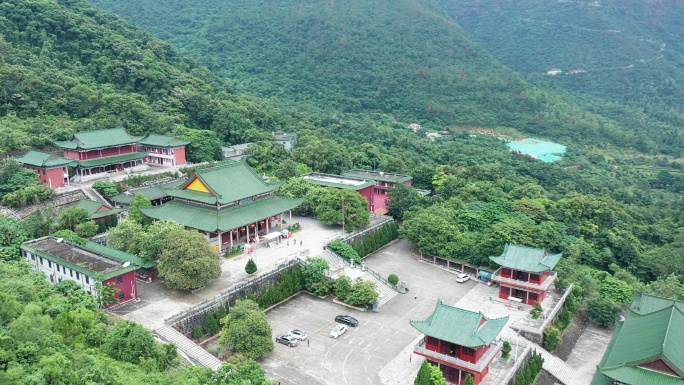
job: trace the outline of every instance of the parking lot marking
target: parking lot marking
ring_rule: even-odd
[[[345,369],[347,360],[353,351],[353,349],[351,349],[345,358],[343,362],[342,371],[344,382],[348,385],[348,383],[346,377],[346,371]]]
[[[351,343],[353,342],[355,338],[351,338],[349,341],[349,344],[353,344]]]

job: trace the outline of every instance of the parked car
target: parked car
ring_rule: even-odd
[[[281,343],[288,346],[293,347],[297,346],[299,340],[295,337],[288,334],[289,335],[283,335],[279,336],[276,338],[276,342]]]
[[[304,330],[298,329],[294,329],[289,332],[290,337],[291,336],[297,338],[297,339],[302,341],[307,339],[307,334]]]
[[[354,327],[358,326],[359,324],[358,320],[353,317],[346,315],[340,315],[336,316],[335,321],[349,326]]]
[[[461,283],[468,281],[470,278],[468,274],[462,273],[458,273],[456,276],[456,282]]]
[[[346,332],[348,328],[344,325],[337,325],[330,333],[330,337],[334,338],[338,338],[338,337]]]

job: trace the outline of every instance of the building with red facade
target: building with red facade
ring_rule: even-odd
[[[503,347],[497,338],[509,320],[509,316],[495,319],[489,319],[479,312],[474,312],[446,305],[438,300],[435,310],[425,321],[410,321],[411,325],[426,336],[414,347],[414,353],[425,357],[429,363],[439,368],[448,382],[461,385],[465,381],[466,375],[471,374],[476,384],[479,384],[488,372],[490,364]]]
[[[112,297],[116,300],[109,304],[110,307],[118,303],[124,303],[138,299],[138,293],[135,272],[142,264],[139,258],[133,255],[92,242],[88,241],[83,245],[69,243],[60,238],[48,236],[26,242],[21,245],[22,255],[35,271],[44,273],[48,281],[55,284],[67,279],[77,282],[84,290],[97,299],[99,284],[106,286],[112,285],[119,292]]]
[[[186,165],[186,152],[185,148],[190,142],[180,140],[174,137],[154,134],[151,134],[137,142],[140,150],[147,153],[144,159],[145,163],[168,166]]]
[[[69,158],[57,157],[50,153],[39,151],[31,151],[16,159],[26,168],[34,170],[38,173],[40,182],[54,188],[59,188],[69,184],[69,174],[68,167],[75,165],[74,160]]]
[[[489,259],[501,266],[492,277],[492,281],[499,284],[499,298],[512,300],[533,306],[537,302],[541,303],[546,297],[548,291],[557,277],[557,273],[552,270],[561,258],[562,254],[547,254],[545,250],[528,247],[506,244],[503,254]]]
[[[143,138],[129,135],[123,128],[113,128],[75,133],[69,141],[55,141],[56,145],[63,149],[65,158],[73,159],[76,170],[76,175],[83,179],[93,175],[110,172],[116,172],[135,168],[146,163],[168,166],[182,165],[186,163],[185,146],[190,143],[171,137],[153,134]]]
[[[390,190],[400,183],[408,186],[412,186],[412,177],[407,175],[377,171],[354,169],[342,174],[345,176],[349,176],[373,180],[375,184],[373,193],[374,197],[374,208],[373,212],[377,214],[383,215],[388,213],[387,205],[390,198],[388,194]]]
[[[357,191],[361,195],[368,201],[368,208],[370,212],[375,212],[376,208],[375,188],[376,182],[371,179],[362,178],[350,176],[346,176],[318,173],[309,173],[301,176],[304,178],[315,184],[326,187],[332,187],[342,189],[349,189]]]

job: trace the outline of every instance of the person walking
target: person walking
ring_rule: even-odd
[[[307,339],[307,346],[310,346],[310,340]]]
[[[300,239],[300,247],[302,247],[303,243],[302,239],[301,241]]]

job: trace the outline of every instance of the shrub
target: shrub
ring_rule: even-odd
[[[557,327],[552,325],[546,328],[544,332],[544,336],[543,345],[546,350],[551,351],[558,345],[562,342],[562,335],[560,331]]]
[[[374,232],[374,233],[366,235],[362,240],[351,245],[354,250],[358,253],[361,258],[377,250],[398,237],[398,226],[395,221],[384,225]]]
[[[541,315],[543,310],[539,302],[535,302],[534,306],[530,311],[530,313],[533,319],[538,319]]]
[[[205,320],[205,328],[206,334],[210,335],[210,336],[215,334],[219,329],[219,325],[216,318],[213,313],[208,313]]]
[[[300,266],[297,266],[290,270],[282,272],[277,285],[263,290],[260,296],[256,300],[260,308],[264,309],[269,307],[284,300],[303,289],[304,280]],[[219,307],[219,313],[221,313],[221,307]],[[225,312],[225,308],[223,308],[223,312]],[[219,319],[223,319],[225,315],[224,316]]]
[[[247,263],[245,267],[245,269],[246,273],[250,275],[254,274],[257,270],[257,266],[253,259],[250,258]]]
[[[390,274],[387,279],[389,283],[396,286],[398,284],[399,280],[398,276],[395,274]]]
[[[225,306],[224,305],[220,305],[217,311],[217,320],[219,321],[223,319],[227,315],[227,311]]]
[[[359,255],[352,247],[345,243],[338,240],[336,240],[327,245],[329,249],[337,254],[344,259],[358,265],[362,264],[361,263],[361,259]]]
[[[350,278],[346,275],[342,275],[336,280],[335,285],[335,295],[341,300],[346,302],[348,296],[351,291],[352,287],[352,282]]]
[[[501,353],[502,353],[502,357],[503,359],[507,359],[510,357],[510,353],[512,349],[512,348],[509,342],[508,341],[504,341]]]
[[[119,194],[119,191],[116,184],[111,182],[103,181],[98,181],[92,184],[92,188],[106,198],[110,198]]]
[[[619,311],[620,307],[616,302],[608,298],[600,297],[596,297],[589,302],[589,316],[591,320],[595,322],[600,326],[608,326],[614,323],[616,313]]]

